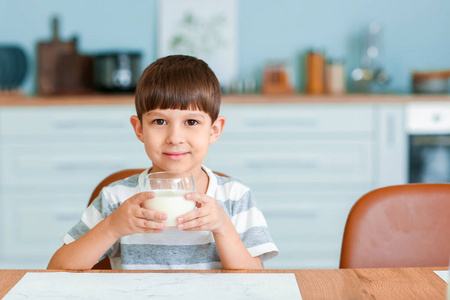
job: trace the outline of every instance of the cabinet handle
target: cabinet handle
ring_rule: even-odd
[[[80,120],[60,119],[54,121],[53,126],[56,129],[65,130],[82,129],[103,128],[110,129],[127,128],[124,126],[124,122],[115,120],[93,120],[95,119],[87,120]]]
[[[391,115],[388,115],[386,118],[386,145],[389,146],[395,146],[396,138],[395,140],[396,124],[396,120],[395,116]]]
[[[284,118],[274,119],[266,118],[268,119],[260,118],[251,118],[244,120],[244,124],[250,127],[259,127],[257,128],[266,127],[284,127],[282,128],[289,127],[302,127],[309,128],[316,127],[319,123],[317,118],[305,117],[303,118]]]
[[[102,162],[74,161],[60,161],[54,163],[54,169],[59,171],[63,171],[96,170],[102,169],[107,170],[117,170],[125,168],[126,164],[125,162],[113,162],[115,161],[100,163]]]
[[[291,206],[287,207],[282,207],[270,206],[270,208],[266,207],[262,209],[266,217],[267,218],[276,217],[291,218],[295,219],[302,218],[314,218],[318,216],[319,212],[317,208],[312,206],[302,207]]]
[[[320,165],[318,161],[313,159],[305,160],[280,161],[276,161],[272,159],[265,160],[249,160],[245,163],[246,167],[256,169],[269,169],[292,168],[313,169],[317,169]]]

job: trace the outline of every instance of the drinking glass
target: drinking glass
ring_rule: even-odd
[[[195,192],[195,182],[192,174],[188,172],[180,172],[168,171],[164,172],[159,172],[151,173],[144,178],[144,191],[153,191],[155,194],[154,198],[143,201],[143,207],[149,209],[162,212],[168,216],[166,221],[169,228],[177,226],[177,217],[178,217],[194,209],[196,205],[195,201],[187,200],[185,198],[186,193]]]

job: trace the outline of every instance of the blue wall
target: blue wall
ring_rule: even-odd
[[[297,87],[302,88],[302,71],[305,52],[312,47],[323,48],[327,57],[345,59],[347,73],[359,64],[358,40],[361,30],[371,22],[376,21],[382,26],[382,61],[387,71],[392,77],[387,92],[409,92],[411,72],[415,70],[431,70],[450,69],[450,1],[446,0],[415,1],[403,0],[319,0],[312,1],[299,0],[238,0],[239,26],[238,48],[239,60],[239,73],[242,78],[255,77],[260,82],[262,68],[268,61],[285,60],[290,62],[298,73],[296,77]],[[61,25],[61,38],[66,40],[77,34],[79,38],[79,51],[86,53],[112,49],[142,49],[144,66],[156,59],[156,35],[158,2],[154,0],[63,0],[0,0],[0,44],[17,44],[25,48],[33,68],[29,72],[22,89],[28,93],[34,92],[35,54],[36,42],[50,38],[50,17],[55,14],[60,15]]]

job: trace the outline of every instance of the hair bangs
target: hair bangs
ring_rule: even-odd
[[[199,110],[209,114],[213,122],[217,117],[219,112],[221,99],[220,85],[217,79],[213,73],[204,62],[196,59],[183,57],[173,57],[174,61],[165,63],[157,61],[154,65],[152,65],[145,71],[138,84],[136,91],[136,108],[139,118],[141,119],[142,113],[157,109]]]

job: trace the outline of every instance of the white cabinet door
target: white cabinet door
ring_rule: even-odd
[[[205,164],[214,169],[240,179],[251,188],[267,220],[271,234],[280,251],[279,256],[265,264],[265,268],[338,268],[341,241],[346,218],[350,209],[359,196],[371,189],[374,181],[374,156],[375,118],[373,105],[363,104],[314,105],[296,104],[273,104],[269,105],[223,105],[221,113],[227,118],[223,135],[219,141],[211,147]]]
[[[1,108],[0,113],[0,209],[0,233],[1,237],[0,252],[4,261],[8,262],[8,267],[22,267],[22,261],[34,267],[45,268],[52,254],[62,245],[61,238],[79,219],[96,185],[108,175],[121,169],[149,167],[151,163],[145,153],[144,146],[136,137],[129,121],[130,116],[134,113],[134,106],[75,106],[62,106],[58,107],[19,107]]]
[[[379,123],[377,123],[376,156],[376,188],[380,187],[392,185],[406,184],[408,181],[407,174],[408,148],[407,136],[405,126],[405,106],[402,104],[387,104],[378,106],[377,110]]]
[[[81,136],[87,139],[91,136],[99,139],[103,135],[115,135],[131,140],[134,136],[128,134],[133,132],[129,119],[135,112],[133,106],[125,105],[121,106],[54,106],[32,107],[10,107],[1,109],[0,128],[0,135],[7,137],[36,136],[43,138],[50,136],[58,136],[59,139],[64,140],[72,136]]]

